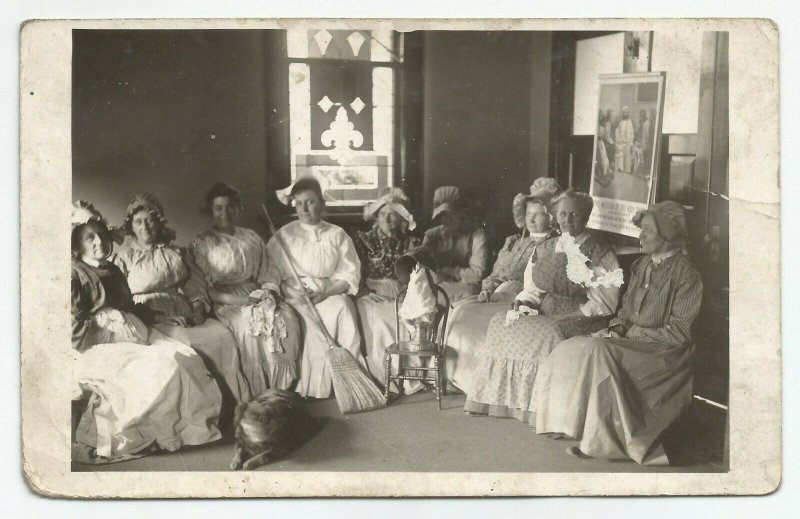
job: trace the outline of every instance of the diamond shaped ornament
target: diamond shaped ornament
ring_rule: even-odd
[[[365,41],[364,37],[361,33],[356,31],[352,33],[347,37],[347,41],[351,48],[354,56],[358,56],[361,47]]]
[[[350,106],[356,114],[360,114],[360,112],[364,109],[366,105],[365,104],[360,98],[361,97],[356,97],[350,104]]]
[[[334,104],[329,98],[326,94],[317,104],[326,114],[330,109],[331,109]]]
[[[319,47],[322,55],[325,55],[328,47],[333,38],[333,36],[326,30],[321,30],[314,35],[313,38]]]

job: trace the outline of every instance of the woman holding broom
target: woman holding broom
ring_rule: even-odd
[[[306,294],[321,317],[323,325],[338,345],[346,349],[363,366],[364,360],[360,353],[361,336],[358,330],[356,308],[349,295],[356,295],[359,289],[361,265],[353,242],[342,228],[321,220],[325,205],[321,186],[314,177],[302,177],[288,188],[278,192],[279,201],[287,205],[293,201],[298,219],[283,226],[269,241],[267,246],[271,263],[277,266],[280,275],[281,289],[287,301],[300,315],[304,325],[305,337],[300,379],[296,390],[303,397],[326,398],[331,395],[332,379],[326,359],[329,343],[315,316],[304,300]]]

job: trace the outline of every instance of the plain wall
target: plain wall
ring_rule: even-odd
[[[224,180],[241,189],[245,208],[240,224],[264,233],[258,206],[265,199],[268,173],[266,116],[273,102],[270,84],[265,78],[276,43],[280,41],[282,31],[241,30],[237,31],[74,31],[73,41],[73,198],[91,200],[112,225],[122,224],[129,199],[138,192],[151,191],[162,201],[169,224],[178,231],[178,244],[185,244],[210,225],[201,211],[204,194],[216,180]]]
[[[480,199],[488,226],[501,238],[514,230],[511,208],[513,196],[519,192],[527,192],[533,179],[547,175],[549,140],[551,33],[506,32],[433,31],[425,33],[424,58],[423,206],[427,217],[432,209],[432,197],[436,187],[452,184]]]

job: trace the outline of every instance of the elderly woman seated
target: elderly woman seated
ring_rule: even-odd
[[[205,198],[205,211],[211,218],[211,229],[202,233],[192,242],[191,247],[195,260],[206,281],[216,317],[232,331],[238,345],[242,371],[252,397],[269,387],[289,389],[298,378],[298,365],[301,347],[301,330],[299,321],[293,310],[280,300],[280,275],[275,263],[268,255],[266,245],[255,231],[237,226],[242,209],[241,197],[238,190],[222,181],[212,186]]]
[[[234,336],[220,321],[208,317],[211,307],[203,275],[197,267],[190,251],[172,244],[176,232],[168,227],[161,203],[151,194],[143,193],[135,196],[128,206],[124,229],[129,238],[124,245],[116,250],[112,256],[112,260],[126,276],[134,301],[164,315],[170,322],[154,325],[162,333],[190,346],[203,357],[209,369],[215,376],[225,395],[237,401],[247,401],[250,397],[249,389],[240,369],[240,357]]]
[[[361,339],[357,324],[357,311],[350,297],[357,294],[360,286],[361,266],[353,241],[343,229],[322,219],[325,203],[321,186],[313,176],[299,178],[291,187],[278,193],[280,201],[287,204],[293,200],[298,220],[282,226],[268,243],[270,260],[278,269],[281,289],[287,300],[299,314],[304,324],[305,335],[301,375],[297,390],[303,397],[326,398],[331,395],[332,385],[331,374],[326,363],[325,354],[329,346],[324,334],[310,309],[306,307],[303,296],[307,294],[322,318],[322,324],[341,347],[345,348],[363,364],[364,360],[360,353]],[[293,271],[299,276],[302,286],[297,284]]]
[[[369,372],[376,381],[382,384],[384,380],[384,351],[395,339],[395,299],[401,287],[395,272],[395,261],[419,245],[419,239],[409,234],[417,225],[408,209],[408,198],[400,188],[388,188],[378,199],[366,205],[364,211],[364,219],[374,224],[369,232],[359,231],[356,236],[355,245],[361,264],[361,288],[356,302],[361,323]],[[420,388],[422,383],[407,380],[405,392],[410,393]]]
[[[480,224],[467,214],[458,188],[454,186],[443,186],[436,189],[433,202],[434,206],[432,218],[436,226],[426,231],[422,245],[431,250],[438,265],[436,273],[436,282],[446,291],[452,302],[479,293],[480,283],[487,271],[489,259],[489,250],[486,232]]]
[[[87,463],[122,461],[160,448],[172,451],[186,445],[198,445],[221,438],[217,423],[221,406],[221,392],[202,360],[191,348],[146,325],[170,323],[173,319],[134,302],[124,274],[108,259],[113,247],[109,231],[99,212],[86,202],[77,202],[72,213],[72,264],[71,272],[72,346],[76,351],[74,374],[81,391],[90,392],[90,399],[76,430],[73,459]]]
[[[552,228],[549,210],[549,203],[552,197],[562,191],[553,178],[539,178],[531,185],[529,194],[520,193],[513,199],[512,210],[515,223],[523,232],[508,237],[499,253],[491,274],[482,280],[482,289],[479,295],[466,298],[455,304],[451,313],[446,342],[447,377],[454,386],[463,388],[462,378],[473,359],[473,354],[485,340],[489,323],[493,316],[502,310],[507,310],[509,304],[524,287],[524,273],[538,245],[556,234]]]
[[[634,215],[633,222],[641,228],[640,241],[645,255],[633,262],[631,283],[625,294],[622,307],[606,328],[590,337],[575,337],[559,344],[543,364],[535,385],[536,431],[580,440],[580,446],[568,448],[568,452],[577,457],[598,457],[610,459],[631,459],[641,464],[663,464],[668,462],[660,441],[661,434],[688,406],[691,400],[692,377],[691,362],[694,349],[691,336],[691,326],[699,311],[702,295],[702,281],[698,272],[685,254],[686,222],[684,209],[674,201],[664,201]]]
[[[592,198],[587,194],[569,189],[552,200],[561,236],[548,239],[536,248],[525,275],[525,288],[517,297],[512,311],[500,311],[491,320],[484,344],[476,351],[474,360],[464,377],[467,388],[465,410],[468,414],[513,417],[528,423],[535,417],[531,406],[534,384],[540,364],[557,344],[568,337],[596,331],[604,327],[617,307],[622,274],[613,250],[597,235],[585,228],[593,206]]]

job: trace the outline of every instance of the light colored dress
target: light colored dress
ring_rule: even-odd
[[[242,370],[252,397],[269,387],[288,389],[298,377],[298,363],[301,346],[300,323],[291,308],[286,303],[280,303],[275,314],[285,322],[285,336],[282,337],[280,326],[274,326],[271,336],[253,335],[251,330],[253,305],[216,304],[214,310],[217,318],[231,330],[238,344]],[[249,229],[237,227],[233,235],[212,230],[204,232],[193,241],[191,247],[196,263],[209,286],[227,294],[246,296],[258,289],[278,291],[280,278],[277,270],[268,257],[265,243],[258,234]]]
[[[462,379],[465,374],[465,367],[471,365],[474,353],[485,341],[490,320],[499,312],[507,310],[517,294],[524,289],[524,273],[538,245],[554,234],[548,232],[535,236],[518,234],[507,237],[503,247],[499,253],[491,274],[482,281],[481,289],[491,291],[490,302],[477,302],[477,296],[471,296],[455,303],[450,315],[445,342],[447,348],[445,353],[447,378],[451,384],[460,389],[464,390],[466,386]]]
[[[426,231],[423,240],[422,246],[430,249],[436,259],[439,269],[434,273],[435,282],[444,289],[450,298],[451,303],[478,293],[483,279],[489,267],[489,246],[486,232],[481,226],[471,231],[451,233],[445,232],[443,226],[439,225]]]
[[[384,349],[395,341],[396,318],[395,313],[395,299],[402,287],[396,276],[394,264],[397,259],[419,245],[419,239],[408,235],[393,237],[385,236],[377,227],[367,232],[359,232],[356,237],[355,244],[362,268],[362,288],[356,302],[365,346],[367,366],[373,379],[382,386],[384,382]],[[424,387],[420,381],[405,381],[403,390],[407,394],[411,394]],[[420,359],[414,357],[401,360],[415,366]],[[378,302],[370,298],[369,292],[387,299]],[[390,391],[398,393],[399,389],[393,381]],[[396,374],[398,367],[399,361],[393,363],[393,370]]]
[[[90,392],[88,404],[78,424],[73,459],[87,463],[108,463],[140,456],[153,444],[172,452],[185,445],[199,445],[221,438],[217,423],[223,398],[217,384],[196,352],[187,346],[147,327],[137,315],[152,317],[148,309],[134,303],[124,275],[113,263],[106,261],[94,266],[73,259],[71,277],[72,311],[72,343],[75,350],[73,371],[80,392]]]
[[[364,366],[364,359],[360,352],[361,338],[358,328],[356,308],[350,296],[355,296],[359,291],[361,266],[352,240],[340,227],[323,221],[313,227],[296,220],[283,226],[268,243],[270,261],[278,271],[281,289],[287,301],[297,312],[303,322],[305,337],[300,378],[296,392],[305,397],[328,398],[332,391],[331,375],[324,357],[329,345],[302,298],[303,287],[298,286],[293,276],[289,260],[293,264],[307,290],[316,291],[328,290],[336,281],[345,281],[348,286],[347,294],[332,296],[315,305],[327,330],[340,346],[345,348]],[[290,258],[285,255],[276,240],[279,236],[282,241]]]
[[[615,131],[615,136],[616,146],[615,151],[616,155],[615,162],[615,170],[627,173],[631,173],[632,167],[634,135],[633,121],[629,119],[621,119],[618,124]]]
[[[623,299],[623,306],[608,326],[621,325],[626,329],[625,338],[575,337],[559,344],[541,367],[535,386],[536,418],[536,433],[562,433],[580,440],[580,450],[590,456],[611,459],[631,459],[641,464],[664,464],[668,462],[659,439],[662,432],[690,405],[692,394],[692,357],[694,348],[691,337],[691,326],[699,311],[702,298],[702,279],[687,257],[676,251],[661,257],[642,256],[632,265],[632,279]]]
[[[211,312],[211,304],[202,273],[198,269],[189,251],[175,246],[161,244],[150,247],[143,247],[134,239],[128,239],[123,246],[115,250],[112,260],[126,276],[134,301],[169,317],[180,317],[191,319],[193,315],[191,304],[196,301],[202,303],[207,313]],[[153,325],[161,332],[191,347],[201,355],[226,396],[237,401],[248,401],[251,395],[247,384],[241,372],[239,350],[235,339],[230,330],[218,320],[208,317],[202,324],[188,327],[165,324]]]
[[[540,365],[558,343],[570,336],[593,332],[604,327],[618,305],[619,289],[598,287],[587,288],[570,280],[567,274],[568,261],[563,242],[568,236],[551,238],[539,245],[526,272],[526,289],[517,296],[517,300],[527,300],[538,309],[539,316],[520,316],[518,320],[506,323],[506,310],[497,313],[491,320],[484,345],[475,352],[474,361],[464,376],[467,392],[466,411],[501,417],[511,417],[530,423],[534,419],[533,388]],[[589,258],[589,267],[594,270],[602,268],[610,272],[619,267],[614,251],[591,231],[585,231],[574,239],[583,254]]]

